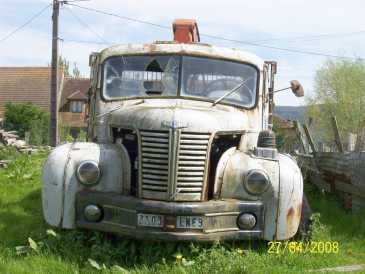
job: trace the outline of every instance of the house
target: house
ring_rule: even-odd
[[[71,134],[74,135],[81,129],[85,129],[87,125],[86,117],[87,105],[88,99],[87,94],[90,84],[90,80],[86,78],[80,78],[64,77],[61,87],[59,106],[59,120],[60,126],[65,126],[71,128]]]
[[[298,135],[297,130],[293,121],[289,120],[287,120],[276,114],[275,113],[273,117],[274,121],[274,131],[276,132],[277,142],[278,149],[283,152],[290,153],[294,151],[295,150],[300,148],[298,141]]]
[[[4,107],[7,102],[16,103],[31,103],[38,106],[47,111],[50,111],[50,91],[51,67],[0,67],[0,119],[4,117]],[[59,125],[71,128],[71,133],[86,128],[87,93],[90,82],[88,78],[80,78],[64,77],[62,72],[59,70],[59,94],[58,98],[59,114]]]

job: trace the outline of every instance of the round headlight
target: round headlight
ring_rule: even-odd
[[[80,182],[84,185],[88,186],[96,184],[99,180],[101,173],[98,165],[95,161],[87,160],[89,161],[84,161],[80,163],[77,169],[77,177]]]
[[[244,180],[244,186],[248,193],[256,195],[261,194],[267,190],[270,184],[270,180],[268,176],[264,171],[260,170],[250,170]]]

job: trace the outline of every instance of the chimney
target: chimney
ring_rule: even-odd
[[[176,19],[173,23],[174,41],[178,42],[179,43],[189,43],[200,42],[200,39],[198,27],[196,21],[192,19]]]

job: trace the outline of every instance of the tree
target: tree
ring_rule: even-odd
[[[69,61],[65,60],[67,59],[61,56],[59,56],[58,60],[58,64],[59,70],[60,68],[63,72],[65,77],[67,77],[71,76],[69,69]]]
[[[78,70],[77,64],[78,63],[74,62],[74,67],[72,73],[73,73],[73,77],[78,78],[80,78],[81,74],[79,68]]]
[[[77,78],[81,77],[81,73],[75,61],[73,64],[72,74],[70,71],[70,63],[65,57],[59,56],[58,61],[58,66],[63,72],[65,77],[73,77]]]
[[[365,126],[365,62],[358,60],[354,61],[344,60],[339,60],[335,61],[329,60],[316,72],[314,96],[308,101],[307,119],[313,120],[313,125],[317,130],[317,136],[319,131],[319,137],[324,141],[333,140],[333,132],[331,126],[331,116],[336,116],[340,130],[342,134],[353,133],[360,133]]]
[[[24,138],[26,132],[29,132],[29,143],[36,145],[47,144],[48,140],[49,126],[49,113],[37,106],[30,103],[23,104],[19,104],[7,103],[5,106],[5,130],[13,130],[17,131],[20,137]]]

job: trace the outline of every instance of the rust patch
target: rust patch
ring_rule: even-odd
[[[165,216],[164,221],[164,230],[167,231],[174,231],[176,228],[175,223],[176,225],[176,217],[174,216]]]
[[[299,221],[301,218],[302,209],[303,205],[302,203],[299,203],[297,207],[296,216]]]
[[[295,207],[290,207],[287,213],[286,218],[287,223],[286,224],[286,228],[285,233],[287,238],[289,238],[293,236],[293,234],[295,234],[297,227],[297,225],[301,217],[302,207],[302,203],[300,203],[294,208]]]
[[[287,213],[287,218],[286,216],[287,220],[287,224],[291,223],[292,221],[292,219],[294,215],[294,211],[293,207],[290,207]]]

